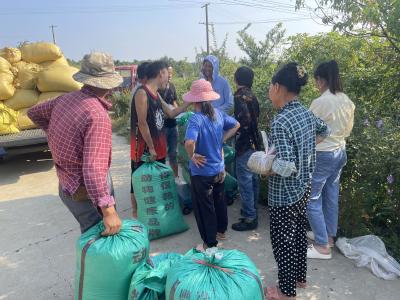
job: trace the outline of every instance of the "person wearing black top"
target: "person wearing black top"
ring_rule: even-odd
[[[178,135],[178,131],[176,125],[176,120],[174,119],[167,118],[164,123],[165,132],[167,140],[167,147],[169,163],[174,173],[175,177],[178,177],[177,151]],[[173,72],[172,66],[168,66],[168,83],[165,89],[160,89],[158,92],[163,99],[167,104],[171,106],[171,109],[178,107],[177,100],[177,95],[176,90],[174,85],[171,81]]]
[[[247,165],[250,156],[256,151],[261,150],[261,141],[258,128],[259,110],[259,104],[257,99],[251,89],[253,81],[254,75],[253,71],[247,67],[239,67],[234,76],[237,89],[234,95],[234,115],[241,125],[236,135],[236,141],[235,145],[236,155],[236,172],[241,200],[242,206],[241,213],[242,217],[239,222],[232,225],[232,230],[241,231],[252,230],[258,227],[256,205],[257,205],[259,193],[259,176],[251,172]]]

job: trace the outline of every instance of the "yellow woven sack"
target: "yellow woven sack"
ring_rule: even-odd
[[[28,62],[39,63],[56,60],[62,56],[62,52],[58,46],[52,43],[44,42],[39,42],[35,43],[32,43],[22,46],[21,50],[22,56],[22,60]]]
[[[62,57],[56,60],[52,61],[47,61],[40,64],[43,68],[49,68],[63,66],[69,66],[69,64],[65,57],[63,55]]]
[[[1,102],[0,103],[0,135],[4,135],[8,134],[17,133],[19,132],[19,130],[16,126],[17,122],[17,112],[7,107]]]
[[[4,73],[0,72],[0,100],[5,100],[10,98],[14,95],[15,91],[15,87],[13,85],[14,76],[10,73]]]
[[[4,58],[0,56],[0,72],[10,72],[11,66],[11,64]]]
[[[64,92],[70,92],[78,90],[82,87],[81,83],[75,81],[72,76],[80,70],[73,67],[55,67],[53,68],[45,69],[39,73],[37,85],[38,89],[42,92],[51,92],[55,91]]]
[[[18,110],[31,107],[38,103],[39,99],[39,94],[36,90],[20,89],[16,89],[16,90],[13,96],[9,99],[5,101],[4,100],[4,104],[14,110]]]
[[[18,84],[17,88],[26,89],[33,89],[36,87],[37,79],[39,73],[42,69],[43,68],[39,65],[34,63],[29,63],[22,61],[20,61],[14,65],[18,70],[17,80]]]
[[[12,64],[21,61],[21,51],[17,48],[9,48],[7,47],[1,50],[0,51],[0,56],[1,56],[7,60],[8,62]]]
[[[39,96],[39,102],[37,103],[42,103],[53,99],[58,97],[66,93],[64,92],[44,92],[46,93],[41,93]]]
[[[18,111],[17,122],[17,126],[19,130],[23,130],[37,128],[37,127],[28,116],[27,113],[27,112],[29,109],[30,108],[26,108]]]

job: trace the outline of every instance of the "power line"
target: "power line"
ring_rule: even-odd
[[[260,20],[256,21],[252,20],[246,21],[241,21],[221,22],[211,22],[208,24],[215,25],[226,25],[245,24],[250,24],[248,23],[255,24],[265,24],[270,23],[289,22],[307,20],[312,20],[311,16],[306,18],[291,18],[285,19],[265,20]]]

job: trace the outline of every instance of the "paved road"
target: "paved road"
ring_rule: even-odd
[[[13,158],[0,164],[0,300],[24,300],[73,299],[73,283],[75,264],[75,242],[79,235],[78,225],[58,198],[56,173],[51,160],[47,154],[33,154]],[[364,268],[356,268],[352,262],[336,252],[332,261],[310,261],[309,266],[308,279],[310,287],[306,290],[300,292],[298,299],[377,300],[391,300],[400,299],[400,281],[385,281],[377,278]],[[276,268],[269,239],[266,210],[262,209],[260,216],[260,225],[258,231],[242,233],[228,231],[229,240],[222,245],[227,248],[236,248],[247,253],[257,265],[266,283],[272,283],[276,278]],[[114,135],[114,143],[112,172],[120,215],[124,218],[129,218],[131,214],[129,196],[129,171],[130,167],[129,148],[124,139]],[[200,242],[193,215],[185,217],[192,228],[185,233],[151,242],[151,253],[178,251],[183,253]],[[230,223],[235,222],[239,215],[239,207],[237,203],[229,208]]]

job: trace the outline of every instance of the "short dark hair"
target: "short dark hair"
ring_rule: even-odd
[[[330,92],[334,94],[337,92],[342,92],[343,90],[341,80],[340,78],[339,67],[336,61],[333,60],[319,64],[314,73],[314,78],[316,79],[320,78],[326,80],[327,83],[329,88]]]
[[[296,62],[292,62],[285,65],[276,72],[272,79],[272,84],[278,83],[286,87],[288,91],[296,94],[300,93],[302,86],[306,86],[308,79],[308,75],[305,70],[305,69]]]
[[[158,60],[160,61],[155,61],[151,63],[147,66],[147,78],[150,79],[156,78],[159,74],[161,70],[166,69],[168,68],[168,64],[164,61]]]
[[[250,88],[252,87],[254,77],[254,73],[252,69],[248,67],[244,66],[242,66],[237,69],[234,75],[234,77],[238,85],[243,86]]]
[[[144,62],[140,64],[137,69],[137,76],[139,80],[142,80],[147,78],[147,68],[150,63],[151,62]]]

